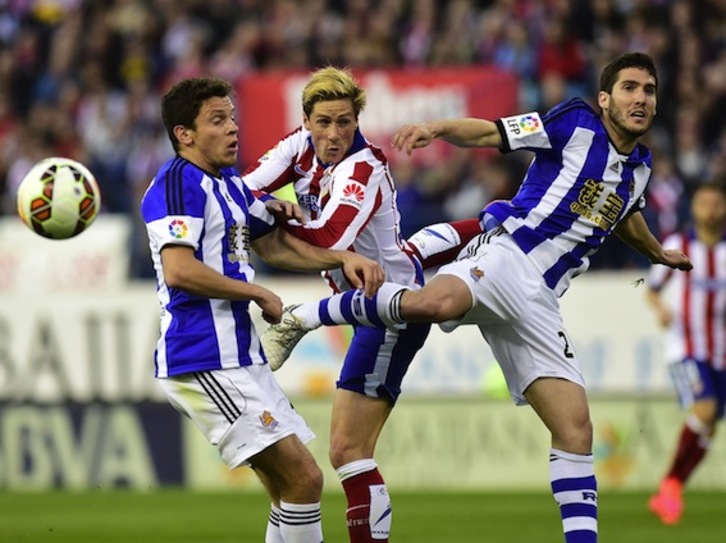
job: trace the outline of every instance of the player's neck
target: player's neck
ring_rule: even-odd
[[[704,245],[709,246],[715,246],[722,239],[723,235],[722,231],[695,227],[696,236]]]

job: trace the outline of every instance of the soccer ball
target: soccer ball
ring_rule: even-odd
[[[31,230],[44,237],[54,239],[66,239],[77,235],[89,227],[97,215],[101,204],[100,192],[94,176],[84,165],[72,159],[61,157],[50,157],[39,161],[26,175],[19,186],[17,198],[18,214],[23,221]]]

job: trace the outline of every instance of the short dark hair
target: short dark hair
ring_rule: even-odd
[[[168,92],[161,98],[161,116],[174,150],[178,151],[178,141],[174,134],[174,127],[179,125],[189,128],[195,128],[195,120],[198,115],[202,105],[205,101],[213,97],[226,97],[232,94],[232,85],[226,81],[216,78],[188,78],[180,81],[170,88]]]
[[[629,52],[619,56],[607,65],[603,70],[600,77],[600,85],[599,90],[608,93],[612,93],[613,87],[617,80],[620,71],[627,68],[639,68],[647,71],[652,75],[655,80],[656,90],[658,87],[658,76],[654,61],[648,54],[640,52]]]
[[[694,196],[698,193],[704,191],[712,191],[720,193],[726,199],[726,188],[722,183],[715,181],[706,181],[696,186],[692,194]]]

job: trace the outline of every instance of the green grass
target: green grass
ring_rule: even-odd
[[[198,493],[180,490],[165,490],[145,493],[117,492],[0,493],[0,542],[15,543],[56,542],[85,543],[121,542],[126,543],[262,543],[268,507],[266,496],[255,493]],[[558,514],[551,495],[543,493],[491,493],[407,492],[392,492],[394,509],[391,543],[461,543],[476,542],[509,543],[563,543]],[[664,527],[645,510],[646,494],[602,492],[600,498],[600,540],[609,543],[710,543],[723,540],[726,511],[726,493],[688,492],[687,509],[681,523],[674,527]],[[343,543],[348,541],[343,517],[345,504],[341,493],[329,493],[323,497],[323,516],[325,539],[327,543]]]

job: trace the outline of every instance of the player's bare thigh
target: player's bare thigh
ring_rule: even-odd
[[[259,453],[250,458],[250,463],[274,499],[298,500],[301,504],[319,500],[323,479],[322,473],[311,453],[296,435],[290,435],[274,443]]]
[[[387,399],[369,397],[359,393],[344,389],[336,389],[331,420],[331,439],[329,455],[333,467],[337,468],[351,461],[373,457],[377,441],[381,431],[392,409],[392,404]]]
[[[462,317],[473,305],[472,293],[466,283],[455,275],[445,274],[437,275],[422,288],[416,291],[406,291],[403,295],[401,304],[402,318],[408,322],[433,322],[437,323]]]
[[[529,403],[550,431],[552,436],[552,447],[576,454],[590,454],[592,447],[592,427],[590,419],[588,403],[585,390],[581,385],[562,378],[541,377],[537,379],[525,390],[524,395]]]

